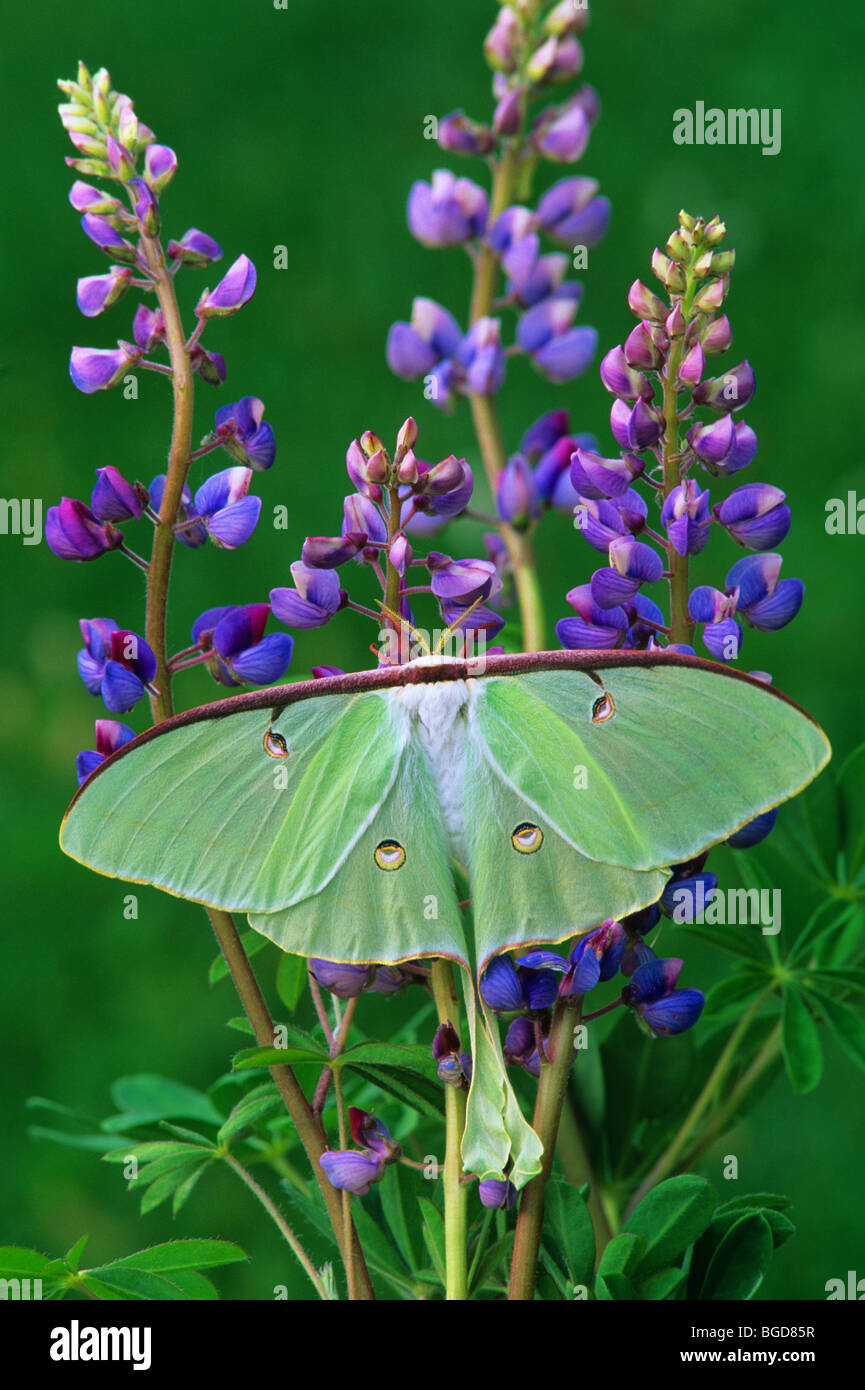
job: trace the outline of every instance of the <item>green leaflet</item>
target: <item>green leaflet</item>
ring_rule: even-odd
[[[487,959],[507,948],[565,939],[658,899],[670,864],[684,861],[807,784],[830,756],[825,738],[807,716],[763,686],[726,675],[708,664],[629,653],[595,660],[616,713],[596,723],[592,711],[602,689],[590,654],[557,653],[524,658],[530,669],[513,671],[506,658],[489,658],[485,676],[456,680],[453,662],[437,671],[377,673],[296,686],[239,697],[187,714],[125,747],[99,768],[77,795],[60,831],[64,851],[102,873],[156,886],[215,907],[247,913],[252,927],[290,953],[339,961],[390,963],[433,956],[447,956],[462,966],[474,1068],[463,1151],[466,1168],[491,1176],[507,1170],[519,1187],[540,1168],[540,1144],[521,1112],[505,1072],[497,1026],[479,1006],[474,982]],[[454,863],[466,872],[474,905],[471,929],[465,928],[455,893]],[[543,834],[537,852],[519,852],[513,833],[526,823]],[[261,741],[269,728],[284,741],[285,757],[268,757]],[[404,857],[390,869],[375,857],[390,840]],[[271,722],[267,700],[280,708]]]

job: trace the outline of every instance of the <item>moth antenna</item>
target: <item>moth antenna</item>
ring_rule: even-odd
[[[423,635],[406,619],[400,614],[393,611],[383,601],[377,600],[382,613],[398,624],[402,630],[408,630],[416,645],[421,647],[429,656],[433,654]]]
[[[436,650],[436,654],[440,653],[449,635],[457,630],[462,622],[484,601],[484,595],[481,595],[462,613],[456,621],[451,624],[445,629],[437,646]]]

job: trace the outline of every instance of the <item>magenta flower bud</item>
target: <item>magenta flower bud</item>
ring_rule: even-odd
[[[114,266],[107,275],[85,277],[78,279],[76,297],[79,309],[86,317],[95,317],[119,300],[128,288],[134,273],[130,267]]]
[[[144,177],[147,183],[157,196],[173,179],[177,165],[177,159],[174,151],[165,145],[151,144],[146,148],[144,158]]]
[[[399,464],[404,456],[413,449],[418,437],[418,426],[414,417],[407,417],[397,435],[396,448],[394,458],[395,464]]]
[[[211,237],[195,228],[189,228],[179,242],[174,240],[169,241],[167,251],[169,259],[193,267],[201,267],[221,259],[223,254],[221,246]]]
[[[625,429],[626,447],[636,452],[644,450],[655,444],[663,433],[664,423],[662,415],[643,399],[638,399],[628,413]],[[616,403],[620,405],[625,405],[624,401]]]
[[[694,309],[706,313],[712,313],[719,309],[723,303],[726,290],[725,277],[713,281],[699,291],[694,300],[693,305]]]
[[[770,550],[784,539],[790,528],[790,509],[785,503],[785,494],[773,485],[754,483],[737,489],[713,509],[713,515],[725,528],[730,536],[740,544],[756,551]]]
[[[91,213],[85,213],[81,220],[82,227],[88,237],[113,260],[130,265],[136,264],[138,257],[136,249],[122,238],[118,232],[103,218]]]
[[[539,496],[532,471],[521,455],[513,455],[499,474],[496,486],[496,506],[499,517],[517,529],[523,529],[540,515]]]
[[[753,370],[748,362],[744,361],[722,376],[707,379],[694,391],[694,403],[700,405],[705,405],[717,412],[730,412],[738,410],[746,406],[754,394],[755,382]]]
[[[620,345],[607,352],[600,365],[600,374],[602,383],[609,392],[625,400],[636,400],[639,396],[648,401],[652,399],[654,392],[648,379],[629,365],[623,349]]]
[[[732,339],[732,330],[729,320],[725,314],[711,321],[701,334],[701,342],[704,353],[708,356],[721,354],[729,349]]]
[[[570,475],[571,482],[578,496],[597,500],[605,497],[620,497],[627,492],[635,478],[644,471],[644,462],[629,452],[619,459],[606,459],[593,452],[579,448],[571,455]]]
[[[510,136],[516,134],[520,126],[525,92],[523,87],[517,86],[509,89],[499,101],[494,110],[492,121],[492,127],[495,134],[499,136]]]
[[[532,137],[532,142],[539,153],[552,162],[561,163],[574,163],[580,159],[587,145],[590,132],[590,118],[575,97],[563,109],[549,108],[536,120]]]
[[[699,383],[705,369],[705,360],[703,348],[700,343],[696,342],[681,362],[678,373],[678,381],[681,386],[687,389],[696,387]]]
[[[659,324],[664,322],[668,312],[662,301],[638,279],[633,282],[628,293],[628,304],[632,311],[639,320],[646,320]]]
[[[624,354],[627,364],[638,371],[657,370],[663,362],[663,355],[656,345],[649,330],[650,325],[645,322],[640,322],[630,333],[624,345]]]
[[[196,308],[197,316],[205,319],[216,316],[227,316],[235,313],[251,298],[256,286],[256,272],[253,264],[246,255],[242,254],[234,263],[213,291],[205,292]]]
[[[669,541],[680,556],[696,555],[703,549],[708,539],[710,520],[708,490],[702,491],[694,478],[687,478],[684,482],[675,487],[665,499],[661,515],[662,522],[666,529]]]
[[[141,178],[133,178],[128,181],[128,187],[135,189],[135,213],[141,232],[146,236],[152,238],[158,235],[160,224],[159,206],[156,196],[146,182]]]
[[[122,204],[118,199],[104,192],[81,181],[76,181],[70,191],[69,200],[73,207],[80,212],[96,215],[116,214],[122,210]]]
[[[413,562],[413,550],[404,532],[399,531],[393,539],[389,547],[388,554],[389,562],[401,577],[405,575],[407,569]]]
[[[305,566],[324,569],[335,569],[358,555],[366,543],[367,537],[364,532],[346,532],[338,537],[316,536],[306,538],[302,546],[301,559]]]
[[[447,152],[471,155],[485,155],[491,153],[495,147],[495,138],[492,130],[471,120],[461,111],[454,111],[441,118],[438,125],[438,145]]]
[[[433,173],[431,184],[419,181],[413,185],[409,196],[407,216],[411,233],[423,244],[433,247],[445,247],[462,243],[482,235],[486,225],[488,206],[487,196],[483,189],[469,179],[456,177],[447,170],[438,170]]]
[[[136,171],[134,161],[128,150],[118,141],[112,135],[108,135],[106,143],[106,153],[109,170],[114,177],[126,182],[130,180]]]
[[[78,389],[86,394],[111,388],[119,383],[131,368],[138,364],[142,353],[128,344],[120,343],[117,349],[100,349],[73,347],[70,358],[70,374],[73,382]]]
[[[59,505],[49,508],[46,517],[44,535],[49,548],[60,558],[77,561],[93,560],[121,543],[122,537],[113,527],[107,527],[100,522],[86,504],[77,500],[63,497]]]
[[[94,515],[102,521],[118,521],[140,518],[144,507],[147,494],[141,495],[137,489],[126,480],[116,467],[109,465],[96,470],[98,480],[91,495],[91,507]]]
[[[686,330],[686,322],[682,311],[680,302],[677,301],[673,309],[667,317],[665,321],[665,328],[667,333],[672,340],[683,336]]]

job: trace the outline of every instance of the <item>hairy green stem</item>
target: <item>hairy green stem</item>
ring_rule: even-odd
[[[553,1011],[550,1034],[547,1043],[547,1061],[542,1061],[532,1125],[543,1146],[541,1172],[526,1185],[522,1194],[517,1222],[510,1278],[509,1301],[532,1301],[534,1294],[544,1212],[545,1185],[551,1173],[558,1129],[572,1063],[574,1059],[573,1030],[575,1021],[579,1021],[582,996],[558,999]]]
[[[326,1289],[312,1261],[296,1236],[268,1194],[256,1181],[251,1174],[230,1152],[226,1151],[221,1156],[228,1166],[236,1173],[255,1196],[271,1218],[301,1264],[322,1300],[329,1301]]]
[[[466,1091],[446,1084],[445,1089],[446,1123],[446,1149],[444,1171],[444,1206],[446,1273],[446,1300],[461,1301],[466,1300],[468,1291],[467,1262],[467,1186],[462,1180],[462,1165],[461,1148],[466,1116]],[[456,991],[452,965],[447,959],[437,959],[432,966],[432,987],[440,1023],[450,1023],[459,1032],[460,1007]]]
[[[673,341],[663,375],[662,408],[664,427],[662,439],[663,497],[667,497],[681,482],[679,436],[678,395],[678,376],[684,354],[685,338],[684,333]],[[669,543],[667,549],[669,572],[670,610],[670,636],[672,642],[692,645],[695,625],[688,612],[689,584],[689,557],[680,555]],[[686,270],[686,286],[681,302],[681,309],[687,323],[698,282],[690,270]]]

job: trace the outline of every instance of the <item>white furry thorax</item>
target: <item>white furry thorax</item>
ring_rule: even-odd
[[[408,685],[395,689],[392,693],[409,717],[428,761],[445,827],[450,839],[452,852],[457,859],[465,862],[464,782],[468,731],[467,714],[475,682],[469,679],[444,681]],[[436,664],[441,658],[424,657],[416,659],[418,665]]]

